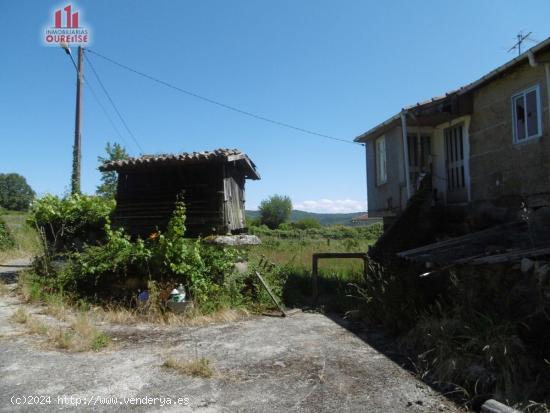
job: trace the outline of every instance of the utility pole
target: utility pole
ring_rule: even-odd
[[[81,179],[81,129],[82,95],[83,71],[83,59],[84,49],[79,45],[78,50],[77,77],[76,94],[76,103],[75,126],[73,154],[73,160],[71,182],[71,194],[76,194],[81,192],[81,187],[80,183]]]

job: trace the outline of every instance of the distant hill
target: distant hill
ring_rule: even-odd
[[[297,210],[293,210],[291,214],[291,221],[297,221],[301,220],[305,218],[313,218],[319,221],[323,226],[338,225],[351,225],[351,219],[358,216],[363,214],[367,212],[345,213],[315,213]],[[256,218],[260,215],[259,211],[246,210],[246,216],[249,218]],[[378,221],[373,219],[373,222],[378,222]]]

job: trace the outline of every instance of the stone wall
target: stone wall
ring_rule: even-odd
[[[524,196],[535,193],[550,191],[550,155],[548,97],[544,64],[532,68],[528,63],[523,63],[519,67],[475,91],[473,97],[473,110],[470,127],[470,153],[471,193],[473,201],[489,200],[514,195]],[[525,89],[539,84],[542,116],[542,137],[517,144],[513,142],[512,96]],[[550,52],[538,58],[541,60],[550,60]]]

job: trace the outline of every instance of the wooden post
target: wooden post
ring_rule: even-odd
[[[75,126],[73,154],[72,176],[71,179],[71,193],[74,194],[82,192],[80,183],[81,179],[81,119],[82,97],[83,64],[83,48],[79,45],[78,50],[77,79],[76,92],[76,103]]]
[[[366,276],[368,269],[368,253],[344,253],[328,252],[326,253],[314,253],[312,256],[312,303],[313,307],[316,307],[319,293],[318,288],[318,259],[362,259],[364,264],[364,273]]]
[[[284,317],[288,316],[287,315],[284,306],[280,304],[275,295],[271,290],[270,288],[258,271],[255,271],[255,273],[258,278],[274,303],[279,309]]]
[[[312,259],[312,303],[313,307],[316,307],[318,295],[318,256],[317,254],[313,254]]]

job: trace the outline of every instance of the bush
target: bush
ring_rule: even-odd
[[[8,230],[6,225],[4,221],[0,218],[0,251],[9,249],[10,248],[14,246],[14,242],[12,237]]]
[[[74,252],[69,255],[70,262],[57,276],[57,287],[63,290],[73,291],[79,294],[97,292],[102,289],[107,290],[120,279],[124,279],[131,273],[145,275],[152,255],[151,251],[146,247],[143,240],[132,241],[121,230],[113,231],[107,226],[106,231],[108,240],[104,244],[95,246],[88,246],[81,252]]]
[[[7,174],[0,174],[0,206],[9,210],[23,211],[28,209],[35,195],[34,191],[32,189],[27,183],[24,177],[15,173],[11,173]]]
[[[66,292],[77,297],[97,299],[102,302],[133,297],[134,303],[138,287],[148,290],[152,301],[153,295],[161,313],[165,310],[163,306],[171,289],[176,285],[183,284],[200,312],[207,313],[229,307],[253,306],[258,309],[274,306],[253,272],[240,273],[234,270],[235,262],[246,258],[246,252],[204,243],[200,240],[185,238],[186,209],[183,200],[177,201],[173,215],[165,231],[153,233],[148,239],[132,239],[121,230],[112,230],[108,222],[109,208],[103,208],[105,200],[77,195],[69,199],[61,200],[52,196],[41,200],[33,209],[32,221],[42,226],[51,225],[64,228],[64,240],[68,231],[72,234],[81,233],[84,227],[78,226],[78,222],[97,223],[107,221],[102,232],[105,238],[96,244],[84,244],[80,250],[72,249],[60,254],[67,263],[54,269],[49,260],[37,260],[36,271],[41,274],[41,290]],[[286,277],[285,268],[262,268],[262,273],[275,293],[281,296]],[[156,292],[151,291],[154,284]]]
[[[167,275],[175,275],[185,284],[187,284],[195,300],[199,305],[207,303],[211,297],[217,293],[224,280],[224,274],[233,267],[234,261],[233,250],[212,246],[202,245],[200,240],[191,240],[184,238],[186,229],[185,224],[185,206],[183,201],[178,201],[172,218],[168,224],[166,234],[160,234],[153,253],[156,261]]]
[[[53,195],[47,195],[33,202],[29,222],[41,230],[54,251],[81,249],[84,243],[92,244],[104,239],[105,235],[103,230],[115,206],[114,200],[93,196],[74,194],[63,199]]]
[[[275,195],[261,202],[259,207],[261,224],[265,225],[271,229],[275,229],[276,228],[289,219],[292,209],[292,202],[288,196]]]
[[[59,290],[72,292],[82,296],[104,298],[120,298],[128,295],[128,289],[133,294],[132,288],[126,286],[125,282],[130,278],[137,279],[143,284],[150,280],[162,282],[164,287],[182,283],[198,307],[205,312],[214,311],[223,307],[242,304],[245,300],[241,294],[242,280],[231,283],[230,278],[236,258],[236,250],[203,244],[200,240],[185,239],[185,207],[182,201],[176,203],[174,214],[168,225],[165,233],[156,232],[148,240],[133,240],[121,230],[112,230],[107,223],[105,227],[106,240],[102,244],[85,246],[82,251],[73,251],[68,254],[69,262],[58,272],[53,271],[49,281],[44,279],[45,283]]]
[[[305,230],[306,229],[318,229],[322,228],[320,223],[317,219],[313,218],[305,218],[292,223],[292,224],[294,228],[299,229]]]

